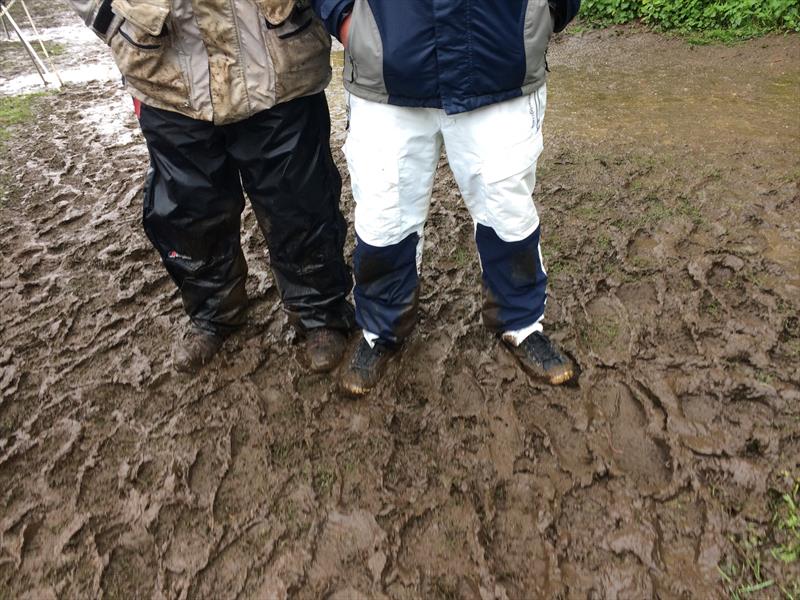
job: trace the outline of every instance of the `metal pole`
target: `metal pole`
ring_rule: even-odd
[[[47,50],[43,41],[40,36],[33,20],[25,2],[25,0],[19,0],[22,6],[35,36],[38,40],[43,53],[49,64],[52,72],[54,73],[60,86],[63,86],[63,82]]]
[[[2,21],[2,23],[3,29],[6,35],[6,38],[10,40],[11,38],[6,22],[5,17],[0,17],[0,21]]]
[[[9,22],[25,48],[34,64],[38,73],[43,81],[45,86],[48,86],[48,82],[45,75],[47,73],[47,69],[41,61],[35,51],[27,41],[14,20],[9,13],[6,4],[0,4],[0,17],[7,18]]]

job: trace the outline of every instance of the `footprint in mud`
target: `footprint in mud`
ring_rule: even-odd
[[[586,305],[585,310],[588,325],[580,332],[583,340],[602,363],[609,366],[627,362],[630,358],[630,349],[633,325],[630,321],[626,311],[619,299],[611,294],[607,294],[593,299]]]
[[[608,455],[604,457],[612,466],[612,470],[618,470],[622,475],[634,479],[640,489],[649,493],[655,493],[667,486],[672,476],[670,469],[670,454],[665,442],[653,436],[652,429],[660,426],[648,422],[647,414],[642,406],[626,386],[618,382],[606,381],[595,386],[592,392],[592,400],[599,410],[608,427]]]

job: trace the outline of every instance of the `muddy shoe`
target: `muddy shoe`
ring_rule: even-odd
[[[220,335],[213,334],[203,330],[193,328],[175,346],[173,354],[173,364],[175,369],[180,372],[189,373],[195,372],[210,361],[224,343],[225,337]]]
[[[390,359],[395,353],[379,345],[371,347],[367,341],[362,338],[350,357],[341,377],[341,387],[345,393],[356,396],[365,395],[375,387],[380,380]]]
[[[307,332],[306,351],[310,369],[317,373],[325,373],[330,371],[340,363],[347,344],[347,337],[342,331],[325,328],[317,328]]]
[[[528,336],[518,347],[506,342],[507,346],[516,357],[526,372],[535,378],[554,385],[561,385],[572,379],[575,369],[570,359],[564,356],[547,336],[540,332],[536,332]]]

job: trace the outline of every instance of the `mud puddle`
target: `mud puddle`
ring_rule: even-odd
[[[168,367],[170,342],[184,324],[179,300],[139,227],[146,157],[125,97],[113,82],[94,82],[35,100],[36,119],[17,127],[3,149],[5,202],[0,206],[0,541],[0,597],[41,598],[630,598],[725,598],[741,586],[772,583],[752,597],[777,598],[800,585],[800,566],[775,557],[793,539],[780,524],[789,514],[780,499],[800,480],[800,287],[798,193],[800,126],[784,94],[797,94],[798,63],[771,59],[798,54],[798,36],[765,38],[730,48],[695,48],[633,28],[561,38],[552,50],[546,138],[537,194],[552,285],[548,321],[551,333],[580,363],[583,375],[576,386],[553,390],[531,382],[480,325],[479,271],[470,221],[444,163],[437,180],[422,279],[422,319],[415,335],[379,390],[359,403],[340,398],[331,379],[307,374],[277,297],[254,218],[246,212],[242,240],[250,267],[250,324],[200,377],[175,376]],[[331,93],[335,140],[343,140],[345,117],[342,95]],[[752,122],[760,114],[762,135],[753,135]],[[117,117],[97,118],[116,104]],[[714,111],[701,98],[712,89]],[[353,205],[346,190],[344,204],[350,219]]]

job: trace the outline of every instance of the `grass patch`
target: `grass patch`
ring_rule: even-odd
[[[67,47],[61,43],[53,41],[44,41],[43,43],[45,48],[50,56],[53,57],[64,55],[67,51]],[[23,52],[26,52],[25,48],[21,42],[17,40],[2,40],[0,43],[0,49],[9,48]],[[41,46],[38,39],[29,39],[28,41],[37,53],[41,53]]]
[[[689,44],[698,46],[719,45],[733,45],[768,34],[771,30],[757,27],[743,27],[745,28],[725,29],[719,28],[700,31],[686,30],[680,30],[675,33]]]
[[[687,198],[680,197],[676,205],[670,206],[666,204],[655,195],[649,194],[643,199],[647,203],[647,207],[642,215],[637,218],[635,224],[642,226],[655,225],[671,218],[676,218],[680,217],[687,218],[695,225],[703,225],[706,221],[699,207]]]
[[[0,97],[0,141],[6,140],[10,135],[9,128],[29,120],[34,116],[34,105],[37,99],[50,94],[52,92],[38,92],[29,94],[14,96]]]

